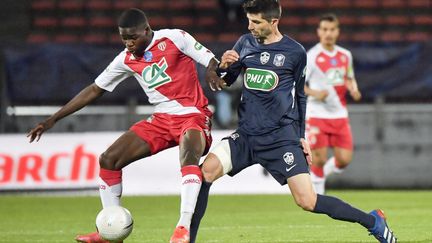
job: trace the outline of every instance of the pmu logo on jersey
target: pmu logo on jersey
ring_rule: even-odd
[[[251,68],[247,68],[245,72],[244,78],[244,82],[245,86],[249,89],[264,91],[270,91],[274,89],[278,84],[279,79],[278,75],[274,72],[270,70],[259,69]]]
[[[143,69],[142,74],[143,79],[146,84],[147,84],[149,89],[157,88],[158,87],[164,84],[172,81],[171,77],[166,73],[166,71],[168,67],[168,63],[167,63],[165,58],[162,58],[158,63],[154,63],[150,65]]]

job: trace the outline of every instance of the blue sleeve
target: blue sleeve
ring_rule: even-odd
[[[300,128],[300,136],[301,138],[305,138],[305,123],[306,107],[307,97],[304,91],[305,80],[306,72],[306,64],[307,60],[306,53],[303,49],[298,58],[299,61],[295,69],[295,73],[296,83],[295,85],[297,97],[296,96],[298,110],[299,114]]]
[[[226,82],[228,86],[229,86],[235,82],[242,69],[242,65],[240,60],[237,61],[232,64],[226,69],[218,68],[217,71],[218,75],[223,78]],[[240,55],[242,49],[244,38],[243,36],[238,39],[238,40],[234,46],[233,49],[234,50]]]

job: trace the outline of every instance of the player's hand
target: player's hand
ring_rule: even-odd
[[[321,91],[317,91],[316,94],[316,98],[321,101],[325,101],[325,100],[329,94],[330,93],[326,90],[319,90]]]
[[[231,64],[239,60],[239,55],[236,51],[232,50],[226,50],[222,56],[221,61],[221,62],[219,65],[220,68],[224,69],[228,68]]]
[[[358,90],[354,90],[356,91],[350,91],[350,94],[354,101],[358,101],[362,99],[361,98],[362,96],[360,91]]]
[[[40,123],[30,131],[27,135],[30,139],[31,140],[28,142],[32,143],[36,138],[36,143],[40,138],[44,132],[54,126],[55,122],[53,119],[48,119]]]
[[[226,81],[219,77],[215,71],[207,71],[205,77],[208,84],[211,90],[214,91],[221,90],[227,86]]]
[[[308,142],[303,138],[301,138],[300,141],[303,149],[303,153],[305,154],[307,161],[308,165],[311,166],[312,164],[312,155],[310,147]]]

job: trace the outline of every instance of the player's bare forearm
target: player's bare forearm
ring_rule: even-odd
[[[48,119],[53,119],[55,122],[79,110],[92,102],[101,96],[102,96],[105,91],[93,83],[85,88],[73,98],[64,106],[57,112]]]
[[[30,131],[26,136],[30,138],[30,143],[34,141],[34,140],[38,141],[44,132],[54,126],[56,122],[64,117],[69,115],[82,108],[96,99],[101,96],[104,92],[104,90],[100,88],[95,84],[92,84],[83,89],[83,90],[57,112],[44,121],[39,123],[32,129]]]
[[[326,90],[317,90],[309,88],[307,85],[305,85],[304,90],[306,94],[306,95],[311,96],[321,101],[324,101],[328,95],[328,91]]]
[[[218,67],[219,63],[215,58],[212,58],[209,63],[206,70],[206,81],[209,85],[212,91],[221,90],[226,87],[227,84],[226,83],[223,79],[218,76],[216,71]]]
[[[360,91],[359,91],[357,83],[355,79],[348,79],[346,83],[347,88],[350,94],[354,101],[360,101],[362,96]]]

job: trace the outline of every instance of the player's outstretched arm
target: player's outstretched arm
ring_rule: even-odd
[[[212,91],[221,90],[227,86],[226,82],[221,78],[218,75],[216,71],[218,67],[219,62],[214,58],[213,57],[210,61],[208,66],[207,66],[205,78],[206,78],[206,82],[209,84],[210,88]]]
[[[352,78],[353,79],[348,79],[348,81],[346,83],[347,88],[350,94],[354,101],[358,101],[360,100],[362,96],[360,90],[359,92],[358,86],[356,80]]]
[[[30,138],[30,143],[34,141],[34,140],[38,141],[44,132],[54,126],[57,121],[71,114],[87,105],[102,95],[105,91],[93,83],[85,88],[57,112],[44,121],[40,123],[30,131],[26,136]]]

